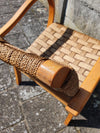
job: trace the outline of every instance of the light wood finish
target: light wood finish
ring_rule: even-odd
[[[26,74],[27,73],[22,73],[24,74],[35,82],[45,90],[51,94],[53,96],[59,101],[66,106],[67,106],[70,101],[72,98],[66,95],[62,92],[57,91],[48,86],[44,83],[40,81],[40,80],[35,78],[31,76]]]
[[[81,111],[87,102],[94,90],[100,80],[100,58],[99,58],[89,74],[82,84],[80,88],[80,90],[78,94],[69,102],[68,106],[66,106],[66,110],[69,112],[70,112],[75,116],[77,116]]]
[[[31,54],[17,48],[18,47],[13,46],[10,44],[6,42],[4,44],[4,40],[0,39],[1,40],[0,45],[0,59],[11,65],[15,67],[14,69],[16,77],[16,81],[18,85],[21,80],[21,77],[19,78],[17,77],[21,76],[20,73],[17,69],[18,69],[23,72],[28,74],[39,79],[39,80],[43,82],[49,86],[53,88],[61,88],[62,85],[67,77],[70,70],[70,68],[61,64],[57,63],[56,62],[39,56],[35,54]]]
[[[70,113],[68,113],[68,115],[64,123],[66,125],[68,125],[72,119],[73,117],[74,116]]]
[[[54,19],[55,11],[55,5],[54,0],[48,0],[49,6],[49,13],[48,22],[47,26],[48,26],[53,23]]]
[[[65,65],[67,64],[68,65],[72,66],[76,71],[77,72],[80,83],[80,90],[77,94],[77,95],[72,98],[71,97],[68,101],[62,94],[59,95],[53,92],[52,92],[42,84],[38,81],[38,83],[35,79],[35,82],[41,86],[51,94],[57,99],[63,103],[66,107],[66,110],[74,116],[78,115],[82,109],[85,105],[92,93],[100,79],[100,63],[98,63],[100,59],[98,61],[100,49],[100,41],[83,34],[72,30],[64,26],[59,24],[53,23],[47,28],[43,32],[27,50],[27,52],[31,53],[35,53],[35,46],[37,43],[38,49],[37,47],[38,55],[46,57],[48,57],[53,60],[57,61]],[[69,118],[70,114],[67,119],[66,117],[66,126],[70,121],[72,117]],[[45,49],[43,54],[42,49]],[[97,64],[94,66],[95,62]],[[94,81],[91,83],[92,79]],[[87,74],[90,73],[89,75]],[[43,42],[43,46],[42,44]],[[85,78],[85,82],[84,80]],[[81,84],[82,82],[82,86]],[[68,123],[67,122],[68,119]]]
[[[65,121],[65,124],[68,125],[73,116],[77,116],[83,108],[91,95],[96,86],[100,80],[100,58],[98,59],[100,55],[100,41],[90,37],[78,32],[72,30],[68,30],[70,29],[62,25],[56,24],[49,25],[53,22],[54,16],[54,9],[55,11],[54,5],[54,1],[52,0],[48,0],[49,4],[49,10],[48,27],[39,37],[27,50],[27,52],[34,53],[35,53],[36,48],[33,46],[36,44],[40,45],[40,49],[37,48],[38,54],[38,55],[47,56],[51,59],[55,60],[61,63],[70,65],[71,66],[76,70],[80,81],[81,87],[80,85],[80,90],[77,94],[77,95],[72,98],[67,96],[60,92],[58,92],[52,89],[37,79],[33,78],[28,75],[26,75],[35,81],[38,84],[52,95],[66,106],[66,110],[69,112],[68,116]],[[0,29],[0,34],[2,37],[6,35],[17,23],[31,6],[37,0],[26,0],[26,1],[23,5],[11,19],[11,20]],[[15,69],[18,82],[19,84],[20,80],[20,75],[16,69]],[[44,54],[42,54],[42,48],[46,49],[45,50]],[[46,43],[45,39],[46,40],[48,41]],[[54,51],[53,53],[51,52]]]
[[[3,37],[9,32],[13,29],[13,28],[20,20],[30,8],[37,0],[26,0],[24,3],[15,14],[1,29],[0,27],[0,36]],[[54,0],[48,0],[49,6],[49,13],[48,22],[47,26],[49,26],[52,22],[53,24],[54,19],[55,9]],[[19,78],[21,83],[21,77],[19,77],[17,76],[20,75],[21,76],[21,72],[18,71],[18,72],[17,71],[17,67],[15,73],[16,81],[16,84]],[[18,73],[17,75],[16,73],[17,73]],[[14,69],[15,71],[15,68]]]
[[[24,3],[15,14],[4,26],[0,29],[0,36],[3,37],[16,25],[25,14],[28,10],[37,0],[26,0]]]
[[[3,37],[11,30],[12,30],[12,29],[20,20],[30,8],[37,0],[26,0],[24,3],[15,14],[4,26],[0,29],[0,36]],[[47,23],[48,27],[52,22],[53,24],[55,10],[54,5],[54,0],[48,0],[49,6],[49,11],[48,24]]]
[[[15,76],[16,80],[16,84],[19,85],[20,85],[21,81],[21,72],[15,67],[13,67],[14,69]]]
[[[70,66],[73,68],[74,68],[78,75],[80,86],[85,79],[92,68],[96,62],[99,57],[100,47],[100,41],[92,38],[88,36],[73,30],[66,27],[62,25],[55,23],[53,23],[42,32],[40,36],[36,39],[26,51],[30,53],[35,53],[39,55],[40,56],[48,57],[50,59],[61,63],[62,64]],[[42,50],[43,48],[43,52]]]
[[[43,82],[49,86],[53,88],[61,88],[61,86],[62,86],[64,82],[67,77],[70,70],[66,65],[66,67],[58,63],[51,60],[47,60],[41,64],[38,69],[36,75],[39,80]]]

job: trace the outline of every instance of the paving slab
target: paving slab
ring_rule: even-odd
[[[15,35],[17,33],[22,33],[22,30],[20,25],[19,24],[18,22],[17,24],[5,37],[6,40],[7,38],[6,37],[10,35],[14,35],[13,34]],[[8,20],[9,20],[9,19],[8,18]],[[9,38],[10,38],[10,37],[9,36]],[[13,43],[13,45],[14,45],[14,44]]]
[[[47,15],[48,17],[48,12],[46,8],[42,5],[40,7],[40,3],[37,1],[34,5],[34,7],[33,5],[21,20],[19,23],[20,24],[22,29],[25,34],[25,35],[30,43],[31,44],[40,34],[45,28],[46,28],[48,19]]]
[[[62,130],[56,133],[100,133],[100,130],[98,129],[93,128],[95,129],[92,128],[88,128],[80,127],[82,128],[74,127],[69,127],[65,128]]]
[[[0,61],[0,65],[4,63],[1,59]]]
[[[44,93],[46,94],[43,94],[35,98],[28,101],[23,104],[23,108],[24,116],[28,122],[28,126],[29,126],[30,133],[54,133],[60,129],[61,129],[66,126],[64,124],[65,117],[66,119],[67,114],[64,108],[61,103],[49,94],[48,93]]]
[[[17,86],[15,82],[14,72],[13,71],[13,67],[6,65],[4,62],[0,61],[0,116],[0,133],[91,133],[100,133],[100,84],[94,92],[91,99],[89,101],[80,115],[72,120],[68,127],[64,125],[64,121],[67,115],[67,113],[65,109],[61,103],[59,102],[53,97],[47,93],[40,87],[28,78],[25,77],[27,76],[22,76],[22,81],[21,86]],[[47,9],[39,2],[37,2],[27,13],[23,19],[19,22],[11,32],[6,35],[5,39],[12,44],[20,48],[26,49],[37,37],[44,29],[46,26],[48,16]],[[6,23],[25,0],[0,0],[0,6],[1,10],[0,15],[0,27],[4,25]],[[3,11],[2,7],[4,7]]]
[[[9,4],[9,0],[0,0],[0,6],[10,5]]]
[[[2,131],[0,132],[2,133],[11,133],[11,130],[10,129],[6,129]]]
[[[56,132],[59,133],[79,133],[81,132],[77,132],[76,128],[72,126],[73,127],[69,127],[62,129],[63,130]]]
[[[23,33],[19,32],[21,33],[17,33],[8,35],[5,37],[8,42],[13,45],[19,48],[22,48],[29,47],[29,44]]]
[[[0,12],[2,12],[2,14],[6,14],[4,15],[11,13],[13,13],[13,11],[11,7],[11,5],[2,5],[2,8],[0,8]],[[9,11],[7,6],[9,6],[10,10]]]
[[[6,64],[4,63],[0,65],[0,92],[6,90],[8,87],[12,86],[12,81],[9,70],[9,66]],[[1,61],[1,63],[2,63],[2,62]]]
[[[18,94],[19,98],[23,103],[24,101],[37,96],[45,92],[45,90],[43,89],[35,83],[32,81],[26,82],[25,80],[25,84],[23,82],[22,84],[19,88],[18,90]],[[26,84],[27,82],[27,85],[24,85]],[[29,85],[28,86],[28,84],[29,84]]]
[[[24,122],[20,122],[22,123],[19,123],[16,125],[10,128],[11,132],[12,133],[28,133],[27,127],[26,126]]]
[[[6,0],[10,2],[8,3],[12,6],[13,10],[14,8],[18,8],[23,4],[25,0],[15,0],[17,1],[13,0]]]
[[[13,67],[11,66],[9,66],[10,70],[11,78],[13,79],[12,86],[13,84],[13,88],[17,88],[18,90],[18,96],[20,101],[23,102],[31,98],[36,97],[36,96],[41,94],[45,92],[45,90],[43,89],[33,81],[27,77],[23,74],[22,75],[22,80],[21,85],[17,86],[19,85],[16,85],[16,83]]]
[[[7,14],[3,14],[1,11],[0,16],[0,28],[5,24],[6,24],[7,21],[12,17],[12,13]]]
[[[28,133],[28,131],[26,127],[25,122],[21,122],[19,123],[14,126],[13,126],[10,128],[4,130],[0,133]]]
[[[11,91],[4,92],[0,94],[0,131],[13,125],[21,121],[22,119],[23,121],[23,117],[22,115],[20,106],[18,100],[17,92],[16,92],[17,90],[15,89],[13,90],[9,90]]]

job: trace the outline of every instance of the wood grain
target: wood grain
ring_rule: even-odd
[[[0,36],[3,37],[11,30],[13,29],[13,28],[20,20],[30,8],[37,0],[26,0],[24,3],[15,14],[4,26],[0,29]],[[48,0],[49,6],[49,11],[48,24],[47,23],[48,27],[52,22],[53,24],[55,10],[54,5],[54,0]]]

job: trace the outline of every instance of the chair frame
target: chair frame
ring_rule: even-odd
[[[96,63],[93,67],[89,74],[81,85],[80,88],[79,92],[71,99],[69,103],[68,103],[61,97],[49,89],[51,88],[47,86],[38,80],[28,75],[26,75],[35,81],[35,82],[47,91],[57,99],[65,105],[65,109],[68,111],[68,115],[65,121],[65,125],[68,125],[71,120],[74,117],[72,116],[77,116],[82,110],[90,97],[96,86],[100,80],[100,56]],[[24,3],[15,14],[0,30],[0,36],[3,37],[11,30],[13,29],[13,28],[20,20],[25,14],[28,10],[37,0],[26,0]],[[54,0],[48,0],[49,6],[49,13],[48,22],[47,26],[48,26],[53,23],[54,19],[55,11],[55,7]],[[16,79],[16,83],[19,85],[21,82],[21,73],[18,69],[14,67],[14,70]]]

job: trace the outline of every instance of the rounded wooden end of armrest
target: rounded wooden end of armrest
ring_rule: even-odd
[[[47,60],[41,64],[38,69],[36,75],[38,79],[45,83],[49,86],[53,88],[60,88],[64,82],[70,70],[69,68],[58,63],[51,60]]]
[[[78,93],[79,89],[79,81],[78,76],[75,70],[71,68],[69,73],[68,74],[68,75],[65,81],[61,87],[62,88],[56,89],[56,90],[60,92],[62,92],[68,96],[71,97],[73,97]]]

